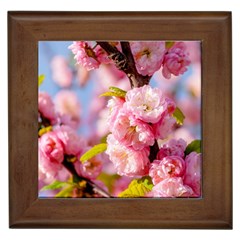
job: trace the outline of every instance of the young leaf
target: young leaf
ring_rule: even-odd
[[[102,143],[106,143],[107,142],[107,138],[110,133],[107,134],[100,139],[101,144]]]
[[[200,153],[201,151],[201,140],[195,140],[193,141],[189,144],[187,146],[185,150],[185,155],[187,155],[191,153],[191,152],[195,152]]]
[[[136,179],[131,182],[126,190],[125,190],[118,195],[120,197],[128,198],[133,197],[144,197],[146,194],[147,193],[151,191],[153,187],[153,185],[152,181],[150,177],[144,177],[140,179]]]
[[[126,94],[126,91],[119,88],[118,87],[110,86],[109,89],[110,91],[118,93]]]
[[[106,143],[102,143],[97,145],[96,145],[82,155],[80,159],[83,163],[84,162],[90,159],[98,154],[103,152],[106,151],[107,147],[107,144]]]
[[[38,133],[39,137],[40,137],[44,134],[50,131],[52,131],[52,126],[48,126],[48,127],[41,128]]]
[[[41,190],[42,191],[49,190],[53,190],[65,187],[66,186],[70,184],[66,182],[62,182],[57,180],[48,185],[44,186]]]
[[[41,74],[40,76],[39,74],[38,81],[38,86],[40,86],[43,82],[45,78],[45,75]]]
[[[126,93],[127,92],[119,88],[111,86],[110,88],[109,86],[109,90],[111,90],[100,95],[100,97],[105,96],[109,97],[113,96],[118,97],[125,98]]]
[[[174,44],[176,42],[172,41],[166,41],[165,45],[166,49],[167,49],[171,48]]]
[[[118,92],[119,93],[115,92],[111,92],[110,91],[106,92],[100,95],[100,97],[114,97],[112,96],[117,97],[124,98],[125,96],[125,94]]]
[[[173,116],[176,120],[177,124],[182,125],[184,121],[185,117],[182,111],[177,107],[174,112],[173,115]]]

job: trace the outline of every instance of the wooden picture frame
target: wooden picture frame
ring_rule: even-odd
[[[231,64],[231,12],[226,12],[8,12],[8,24],[9,108],[9,160],[10,228],[191,228],[232,229],[232,151]],[[37,81],[38,73],[38,41],[45,40],[79,40],[77,39],[93,40],[202,40],[202,125],[203,175],[203,197],[196,199],[38,199],[38,143],[37,139],[38,123],[38,105],[37,101],[38,89]]]

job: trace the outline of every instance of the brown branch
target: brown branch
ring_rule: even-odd
[[[73,179],[75,179],[79,182],[82,181],[86,181],[87,185],[86,188],[90,190],[90,192],[94,192],[92,191],[94,190],[102,196],[106,198],[111,198],[111,195],[104,190],[96,184],[89,179],[85,178],[86,177],[79,176],[75,169],[73,164],[65,159],[64,160],[62,163],[65,168],[73,175]]]
[[[156,159],[157,155],[157,154],[159,151],[159,147],[157,141],[158,140],[155,140],[154,145],[150,147],[150,153],[149,158],[150,162],[152,162]]]
[[[97,41],[97,44],[101,46],[107,53],[109,58],[113,61],[118,69],[124,71],[128,77],[131,85],[131,88],[136,87],[141,87],[141,86],[149,84],[150,76],[143,76],[137,72],[134,59],[131,50],[129,42],[121,42],[121,45],[123,53],[118,50],[115,46],[113,46],[107,42],[105,42]]]
[[[136,83],[135,82],[135,87],[141,87],[141,86],[149,84],[150,78],[152,77],[148,76],[144,76],[138,73],[132,53],[129,42],[121,42],[121,45],[122,51],[126,57],[127,59],[128,65],[129,63],[129,69],[132,71],[129,71],[128,76],[128,77],[133,79]]]

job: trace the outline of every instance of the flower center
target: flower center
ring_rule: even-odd
[[[153,110],[152,109],[152,108],[146,104],[141,105],[143,106],[143,109],[145,112]]]
[[[149,50],[150,49],[145,49],[142,53],[142,55],[147,55],[147,57],[149,57],[151,53]]]
[[[95,53],[91,47],[87,46],[85,47],[85,51],[88,56],[93,58],[96,59],[96,57]]]

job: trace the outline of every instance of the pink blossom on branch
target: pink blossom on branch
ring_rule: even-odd
[[[108,144],[106,152],[109,156],[110,162],[111,160],[113,164],[116,169],[118,174],[122,176],[130,176],[128,177],[142,176],[146,175],[148,172],[149,167],[149,163],[150,163],[148,158],[149,152],[150,152],[149,147],[146,147],[140,151],[137,151],[130,147],[127,147],[123,145],[118,141],[116,140],[112,134],[109,134],[107,140],[107,144]]]
[[[186,71],[187,71],[187,66],[191,65],[190,64],[189,53],[188,55],[186,44],[183,42],[177,42],[167,51],[164,57],[162,73],[165,78],[170,79],[172,74],[176,76],[178,76]]]
[[[199,197],[201,196],[201,154],[199,154],[195,152],[191,152],[190,154],[186,156],[185,160],[186,164],[186,172],[184,178],[184,183],[188,185],[193,189],[196,196]]]
[[[110,128],[112,127],[110,126],[113,126],[116,121],[119,111],[123,108],[123,106],[124,102],[125,104],[125,100],[121,98],[120,98],[115,97],[111,98],[108,102],[107,106],[109,110],[109,116],[107,122]]]
[[[178,156],[182,158],[184,158],[184,152],[186,148],[187,144],[184,140],[180,138],[181,139],[175,140],[177,139],[172,139],[167,142],[161,146],[159,151],[157,155],[157,159],[161,160],[162,159],[168,156]]]
[[[152,126],[153,128],[154,135],[156,139],[165,139],[167,138],[169,134],[171,134],[174,129],[174,127],[176,123],[176,119],[173,117],[167,115],[167,116],[160,119],[160,121]]]
[[[50,96],[45,92],[39,92],[38,97],[38,110],[41,116],[49,120],[49,121],[52,125],[56,123],[57,121],[57,114],[56,114],[54,105]]]
[[[163,95],[160,89],[156,88],[152,88],[152,87],[148,85],[144,85],[144,86],[139,88],[135,88],[127,92],[126,97],[126,109],[131,112],[137,118],[149,123],[157,123],[160,119],[166,110],[168,105],[166,101],[166,99]]]
[[[172,178],[167,178],[155,185],[149,195],[153,197],[190,197],[194,194],[192,189],[188,185],[184,185],[183,181],[181,177],[170,177]]]
[[[38,140],[38,144],[39,152],[38,150],[39,158],[39,169],[42,173],[46,175],[47,178],[51,177],[55,177],[58,173],[63,167],[61,164],[64,159],[64,146],[62,142],[58,137],[55,132],[46,132],[48,133],[42,135]]]
[[[116,139],[123,145],[127,147],[133,146],[132,147],[136,150],[140,150],[148,146],[152,146],[154,143],[154,137],[152,129],[150,125],[140,120],[135,118],[131,113],[126,111],[126,109],[122,108],[119,112],[112,126],[110,124],[109,128],[110,130],[113,134]]]
[[[155,186],[157,184],[166,178],[175,177],[182,177],[185,172],[185,164],[184,160],[180,157],[176,156],[169,156],[167,157],[166,157],[161,160],[154,160],[153,163],[150,164],[149,177],[150,175]]]
[[[78,97],[74,91],[68,90],[62,90],[57,93],[57,94],[54,99],[56,111],[60,114],[60,118],[61,122],[62,123],[76,129],[79,126],[80,122],[81,106]]]
[[[83,153],[84,148],[85,150],[86,144],[86,143],[84,139],[77,135],[76,131],[70,127],[65,125],[60,126],[56,127],[55,132],[55,133],[59,139],[60,139],[63,144],[64,148],[64,153],[68,155],[72,155],[76,156]]]
[[[106,53],[105,52],[100,46],[96,46],[96,43],[89,41],[74,41],[72,45],[69,46],[69,48],[75,56],[74,57],[75,60],[76,58],[77,64],[83,65],[81,66],[85,67],[88,71],[90,70],[97,69],[101,63],[109,63],[109,60]]]
[[[131,48],[135,62],[137,70],[139,73],[145,76],[147,75],[152,76],[156,71],[160,69],[166,49],[165,48],[165,42],[159,41],[157,42],[131,42]]]
[[[80,177],[81,176],[82,176],[88,179],[96,179],[101,172],[102,170],[102,162],[96,159],[97,158],[93,158],[86,161],[83,163],[82,163],[78,160],[74,162],[74,165],[76,170]]]

